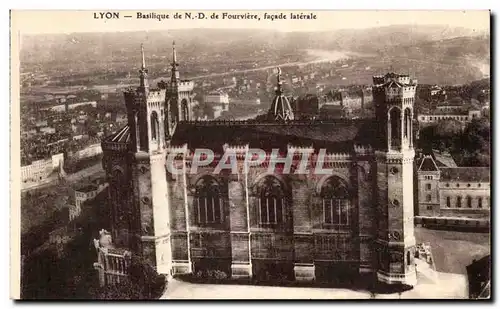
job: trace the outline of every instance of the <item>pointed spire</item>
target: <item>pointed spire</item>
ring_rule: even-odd
[[[146,67],[145,62],[144,47],[142,43],[141,42],[141,47],[142,63],[142,70],[145,70]]]
[[[139,70],[140,76],[140,83],[139,90],[145,93],[148,92],[149,87],[147,77],[148,71],[146,68],[145,61],[145,57],[143,44],[141,44],[141,54],[142,60],[141,69]]]
[[[173,41],[172,48],[173,53],[172,58],[172,71],[171,80],[172,84],[176,84],[179,79],[179,73],[177,70],[178,63],[177,62],[176,52],[175,45],[175,41]]]
[[[172,45],[173,53],[173,65],[176,65],[177,64],[176,53],[175,44],[175,40],[174,40]]]

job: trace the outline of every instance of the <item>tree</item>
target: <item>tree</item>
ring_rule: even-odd
[[[165,288],[166,280],[165,276],[159,275],[155,269],[144,258],[138,257],[132,257],[132,260],[128,270],[131,281],[140,284],[144,288],[143,293],[148,299],[155,298],[161,294]]]
[[[436,132],[438,136],[447,137],[454,136],[459,134],[462,133],[462,125],[460,121],[452,119],[447,119],[449,120],[445,120],[439,121],[436,127]]]
[[[456,139],[454,146],[454,152],[458,158],[457,163],[462,166],[489,166],[491,160],[490,151],[490,122],[488,118],[482,118],[480,119],[475,119],[469,123],[460,137]]]

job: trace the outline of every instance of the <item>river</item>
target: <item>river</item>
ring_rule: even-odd
[[[242,73],[262,71],[272,69],[278,67],[282,68],[296,66],[303,66],[311,64],[321,63],[328,62],[334,62],[348,59],[358,57],[368,57],[372,55],[358,53],[347,51],[326,50],[306,49],[307,53],[310,59],[305,61],[295,62],[284,62],[260,67],[233,71],[220,73],[214,73],[203,75],[196,76],[188,78],[191,80],[213,77],[242,74]],[[165,78],[158,78],[153,81],[156,83]]]

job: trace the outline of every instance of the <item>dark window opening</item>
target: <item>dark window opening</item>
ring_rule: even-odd
[[[285,214],[285,196],[282,185],[278,179],[271,176],[267,176],[263,181],[260,188],[260,196],[258,208],[259,214],[259,223],[266,226],[270,225],[272,226],[276,225],[280,225],[286,221]]]
[[[196,190],[194,199],[195,207],[195,215],[196,223],[200,225],[206,225],[220,223],[224,222],[223,206],[222,208],[223,200],[221,196],[218,182],[212,176],[206,176],[197,181]]]
[[[323,222],[328,225],[339,225],[348,226],[350,219],[350,200],[348,191],[343,181],[337,177],[330,177],[325,182],[321,190],[321,194],[323,210]]]

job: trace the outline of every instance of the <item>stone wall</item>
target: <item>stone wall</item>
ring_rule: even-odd
[[[268,165],[252,167],[247,174],[243,173],[242,165],[238,164],[239,174],[231,175],[227,173],[213,175],[214,167],[209,166],[198,168],[197,174],[167,175],[168,183],[172,236],[172,253],[174,273],[191,272],[190,260],[199,261],[209,258],[224,260],[228,258],[231,262],[232,276],[237,277],[252,277],[252,262],[263,260],[284,261],[292,265],[299,280],[309,280],[314,278],[314,266],[316,262],[337,264],[347,262],[354,263],[356,270],[362,263],[364,271],[372,271],[373,245],[375,228],[373,196],[374,188],[373,166],[367,159],[358,165],[350,161],[326,163],[325,168],[333,168],[333,176],[338,177],[347,184],[351,198],[350,225],[345,227],[340,226],[328,227],[323,224],[323,206],[320,194],[322,185],[329,176],[323,175],[280,175],[268,173]],[[195,204],[194,194],[197,181],[205,175],[213,176],[224,189],[222,194],[225,217],[224,224],[216,226],[206,227],[197,226],[193,216]],[[286,199],[284,214],[287,223],[277,229],[259,225],[259,201],[258,184],[267,176],[276,177],[284,187]],[[332,239],[328,244],[317,240],[323,235]]]

